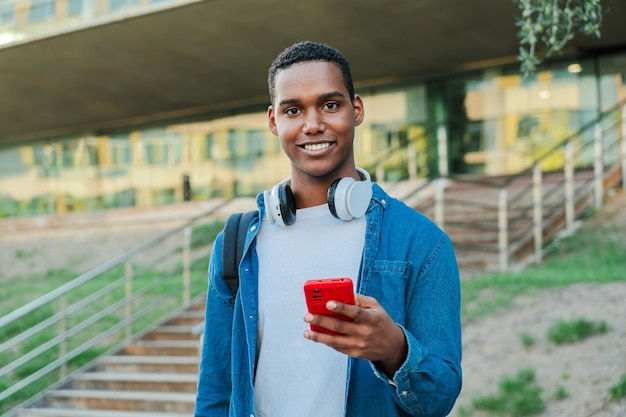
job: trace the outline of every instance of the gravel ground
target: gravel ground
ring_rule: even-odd
[[[626,281],[600,285],[582,284],[544,291],[535,296],[517,297],[513,307],[500,314],[473,322],[463,327],[464,346],[463,359],[464,386],[456,407],[451,416],[459,416],[459,406],[467,408],[473,398],[498,393],[498,384],[504,376],[515,375],[519,370],[529,368],[534,369],[537,383],[543,390],[547,407],[540,417],[626,417],[626,400],[612,401],[608,399],[609,390],[626,372]],[[610,331],[573,344],[556,345],[547,338],[548,328],[558,320],[574,320],[579,318],[608,324]],[[521,334],[531,335],[536,343],[530,348],[525,348],[521,341]],[[558,387],[563,387],[569,396],[562,400],[555,400],[554,395]]]

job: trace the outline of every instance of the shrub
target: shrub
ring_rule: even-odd
[[[574,343],[596,334],[604,334],[607,330],[607,325],[604,321],[598,322],[589,321],[583,318],[570,321],[565,321],[561,320],[556,323],[549,329],[548,334],[549,339],[554,343],[558,345],[566,343]]]
[[[609,398],[612,400],[618,400],[626,397],[626,375],[625,375],[621,377],[620,381],[611,387],[609,393]]]
[[[536,415],[541,413],[545,408],[545,403],[542,397],[543,390],[535,382],[535,372],[531,369],[522,369],[514,376],[507,376],[499,383],[499,394],[481,397],[472,400],[472,404],[475,409],[486,411],[498,416],[525,417]]]

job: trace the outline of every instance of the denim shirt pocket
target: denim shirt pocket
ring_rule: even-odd
[[[377,300],[396,323],[403,325],[405,320],[406,288],[411,269],[410,263],[402,261],[375,260],[370,269],[364,272],[359,292],[365,295],[371,296]]]

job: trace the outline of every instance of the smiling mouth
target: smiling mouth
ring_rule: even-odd
[[[331,143],[325,142],[323,143],[308,144],[304,145],[304,149],[307,150],[313,151],[325,149],[329,147]]]

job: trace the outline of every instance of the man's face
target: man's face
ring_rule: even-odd
[[[306,180],[315,177],[321,180],[329,181],[352,174],[354,170],[353,145],[355,129],[363,120],[363,107],[361,99],[357,96],[351,101],[339,67],[332,63],[320,61],[310,61],[295,64],[278,72],[275,80],[274,101],[268,112],[270,130],[280,138],[281,144],[292,164],[292,180]]]

